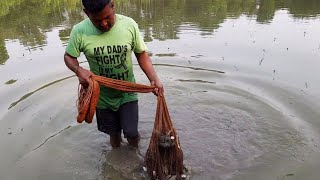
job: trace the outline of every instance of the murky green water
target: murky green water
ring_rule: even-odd
[[[290,179],[316,180],[320,178],[318,168],[320,164],[319,146],[320,134],[320,86],[319,82],[320,52],[320,0],[262,0],[258,1],[248,0],[117,0],[117,13],[128,15],[136,20],[146,42],[157,72],[165,86],[167,101],[172,118],[180,136],[185,158],[185,163],[192,171],[191,179],[284,180]],[[72,26],[85,18],[79,0],[0,0],[0,7],[0,175],[0,179],[46,179],[145,179],[141,163],[142,157],[125,146],[118,151],[112,151],[106,135],[97,131],[95,124],[77,124],[75,118],[78,81],[64,65],[63,54]],[[139,127],[142,137],[140,152],[143,156],[147,148],[152,130],[156,99],[152,94],[142,94],[140,98],[140,122]],[[135,65],[136,80],[140,83],[147,83],[147,79],[137,65]],[[88,67],[85,58],[81,57],[84,66]]]

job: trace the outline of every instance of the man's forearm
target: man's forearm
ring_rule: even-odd
[[[72,71],[77,74],[77,71],[80,66],[79,67],[79,63],[77,59],[72,57],[66,53],[65,52],[64,59],[65,63],[68,68]]]
[[[88,87],[90,81],[90,77],[93,75],[94,75],[90,70],[84,69],[80,66],[79,65],[78,59],[71,56],[66,53],[64,56],[64,60],[67,67],[76,74],[79,79],[80,84],[84,86],[82,87]]]
[[[148,78],[150,82],[155,81],[159,80],[158,79],[158,77],[154,69],[151,61],[147,53],[146,52],[142,52],[144,53],[136,54],[136,55],[138,62],[141,68],[144,72]]]

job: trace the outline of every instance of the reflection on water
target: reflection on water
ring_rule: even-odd
[[[3,46],[4,40],[13,40],[17,39],[24,46],[31,49],[44,46],[47,44],[46,39],[46,32],[57,26],[60,26],[70,19],[70,24],[79,21],[81,18],[80,14],[81,10],[79,7],[80,1],[76,0],[64,0],[48,1],[50,0],[42,1],[14,0],[1,0],[0,3],[0,51],[1,53],[0,58],[0,63],[4,63],[9,57],[4,55],[8,54]]]
[[[320,10],[320,2],[317,0],[283,0],[279,1],[273,0],[262,0],[258,1],[252,0],[187,0],[183,1],[179,0],[120,0],[116,2],[117,8],[117,12],[131,16],[137,21],[144,34],[145,41],[173,39],[179,39],[178,35],[180,30],[179,26],[187,25],[200,30],[205,35],[212,34],[226,18],[236,18],[242,15],[250,17],[261,23],[268,23],[272,21],[276,10],[283,9],[287,9],[296,18],[307,18],[319,16]],[[67,41],[72,26],[83,18],[81,5],[79,0],[62,0],[52,1],[46,0],[42,1],[12,0],[1,0],[0,5],[0,64],[4,64],[9,57],[5,47],[5,40],[18,39],[20,43],[26,47],[34,48],[41,47],[46,45],[46,32],[58,26],[62,26],[59,35],[63,42]]]
[[[3,65],[9,58],[8,52],[6,50],[5,43],[3,39],[1,42],[0,40],[0,65]]]
[[[193,179],[215,179],[219,180],[234,179],[260,180],[297,178],[304,179],[313,173],[313,177],[320,177],[317,169],[319,164],[320,132],[319,110],[320,89],[318,72],[320,52],[319,22],[320,4],[319,0],[120,0],[116,0],[117,12],[130,16],[137,21],[152,56],[154,66],[165,86],[170,114],[179,133],[184,151],[186,165],[191,168]],[[95,124],[77,124],[75,120],[78,79],[66,68],[62,57],[72,26],[84,18],[80,0],[0,0],[0,7],[0,160],[0,179],[86,179],[102,179],[113,178],[144,179],[144,174],[141,170],[141,157],[126,147],[117,151],[111,151],[107,136],[97,131]],[[140,150],[143,155],[147,149],[153,125],[156,100],[152,94],[140,95],[139,107],[141,110],[139,127],[142,138]],[[135,61],[136,80],[147,85],[148,81]],[[82,55],[79,60],[84,67],[89,67],[86,60]]]

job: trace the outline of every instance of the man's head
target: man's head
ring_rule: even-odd
[[[113,26],[115,23],[115,11],[114,4],[113,0],[82,0],[82,3],[84,7],[84,11],[87,15],[96,28],[97,28],[102,31],[106,32],[110,30]]]

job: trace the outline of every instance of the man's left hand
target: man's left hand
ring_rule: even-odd
[[[164,90],[162,83],[161,84],[160,80],[154,80],[156,81],[151,81],[151,86],[155,86],[154,91],[153,89],[153,93],[157,96],[160,95],[161,98],[162,94],[163,96]]]

